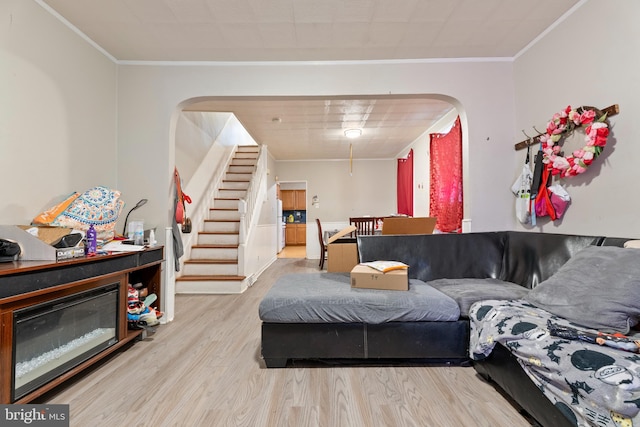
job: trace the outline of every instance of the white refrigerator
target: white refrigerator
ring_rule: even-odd
[[[278,199],[277,202],[277,222],[276,226],[277,232],[277,252],[280,253],[283,249],[285,245],[285,225],[283,217],[282,200]]]

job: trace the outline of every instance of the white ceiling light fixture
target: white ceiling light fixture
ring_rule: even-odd
[[[360,137],[362,133],[362,129],[354,128],[350,129],[346,129],[344,132],[344,135],[348,138],[352,139]]]

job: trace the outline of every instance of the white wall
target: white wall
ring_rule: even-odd
[[[349,161],[277,161],[277,173],[281,181],[307,181],[307,222],[314,222],[316,217],[324,221],[348,221],[349,217],[369,215],[376,216],[382,216],[396,213],[396,202],[395,197],[386,197],[391,194],[395,195],[396,181],[395,160],[353,160],[353,175],[349,171]],[[310,200],[316,194],[320,202],[318,208],[311,206]]]
[[[516,110],[516,142],[524,139],[520,129],[533,133],[532,126],[544,130],[552,115],[569,105],[575,106],[588,105],[603,108],[613,104],[620,104],[620,114],[610,118],[612,132],[602,155],[580,176],[562,180],[573,199],[563,219],[554,223],[542,219],[536,229],[548,232],[640,237],[640,200],[635,194],[636,184],[640,179],[640,169],[637,162],[640,157],[640,123],[637,119],[640,115],[640,27],[636,24],[640,13],[640,2],[633,0],[606,2],[590,0],[514,62]],[[518,151],[515,165],[511,165],[513,181],[521,169],[526,151]],[[580,141],[572,141],[569,152],[583,146]]]
[[[28,224],[41,211],[57,203],[74,191],[81,192],[98,185],[119,189],[116,165],[116,108],[117,66],[109,59],[88,44],[33,1],[17,0],[3,0],[0,5],[0,168],[4,180],[0,192],[0,224]],[[139,199],[125,193],[121,194],[128,207],[132,207]]]
[[[224,141],[219,136],[229,121],[232,115],[231,113],[219,113],[197,112],[188,111],[180,113],[176,127],[175,146],[175,164],[178,169],[184,185],[188,184],[196,170],[198,169],[209,152],[213,144],[218,140],[219,145],[223,145]]]
[[[170,216],[164,207],[168,205],[168,191],[174,160],[173,138],[178,109],[191,98],[211,96],[301,96],[361,94],[446,94],[461,114],[463,133],[468,143],[468,186],[465,190],[465,217],[472,218],[474,230],[509,229],[514,221],[510,210],[497,208],[511,204],[511,194],[486,189],[495,188],[513,180],[513,171],[508,168],[495,168],[495,159],[506,157],[509,163],[515,163],[515,154],[510,149],[515,138],[513,128],[504,124],[513,122],[513,100],[512,63],[503,61],[489,62],[458,62],[442,63],[421,61],[410,63],[349,63],[321,64],[313,63],[291,64],[216,64],[195,66],[123,65],[119,67],[118,128],[118,177],[122,190],[132,194],[146,194],[156,219],[167,221]],[[144,180],[135,180],[131,171],[131,160],[144,153],[154,155],[153,168],[148,170]],[[395,211],[395,183],[392,191],[381,196],[388,199],[389,212]],[[299,180],[303,177],[287,178],[280,176],[280,180]],[[350,202],[351,194],[345,194],[344,204]],[[390,159],[390,170],[395,171],[395,161]],[[396,181],[394,172],[389,174],[389,180]],[[357,172],[357,163],[354,163],[354,176]]]
[[[369,215],[374,216],[385,216],[396,212],[396,167],[394,159],[384,160],[357,160],[353,161],[353,174],[350,175],[349,161],[277,161],[277,175],[281,181],[307,181],[307,258],[320,258],[320,251],[315,220],[319,218],[324,230],[340,229],[349,224],[349,217]],[[316,195],[320,198],[318,209],[311,205],[311,198]]]

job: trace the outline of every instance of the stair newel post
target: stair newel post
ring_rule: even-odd
[[[240,220],[239,229],[239,244],[243,246],[246,242],[246,237],[248,225],[246,223],[247,203],[245,199],[241,198],[238,202],[238,208]]]

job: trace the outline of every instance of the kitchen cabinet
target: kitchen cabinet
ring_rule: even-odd
[[[295,194],[295,209],[293,210],[306,210],[306,190],[294,190]]]
[[[281,190],[281,194],[283,210],[306,210],[306,190]]]
[[[295,245],[296,243],[296,229],[295,224],[286,224],[285,235],[285,245],[288,246]]]
[[[306,224],[294,223],[287,223],[285,231],[285,244],[288,246],[302,245],[306,245]]]
[[[284,210],[295,210],[294,206],[295,204],[295,200],[294,202],[295,197],[294,190],[281,190],[282,208]]]
[[[295,224],[296,226],[296,244],[299,245],[306,245],[306,224]]]

